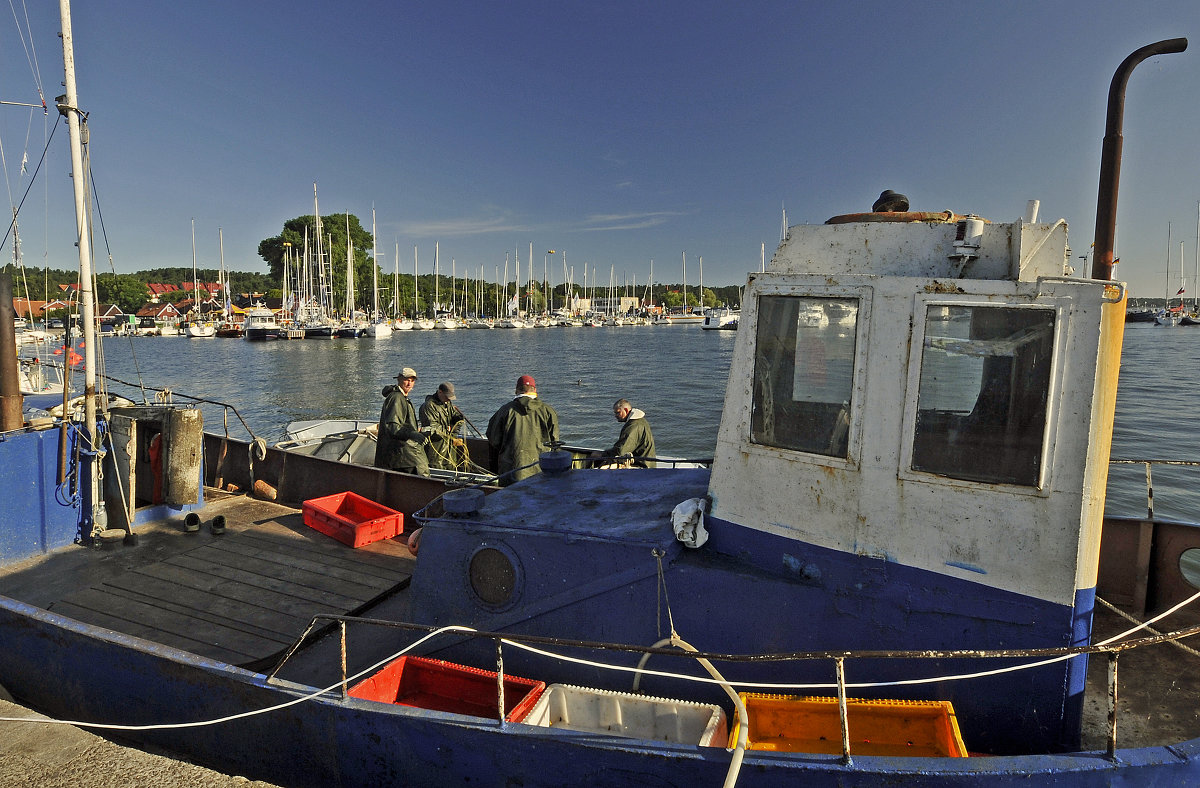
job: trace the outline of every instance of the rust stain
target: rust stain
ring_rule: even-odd
[[[961,294],[965,292],[962,288],[952,283],[943,283],[936,280],[924,287],[925,293],[952,294]]]

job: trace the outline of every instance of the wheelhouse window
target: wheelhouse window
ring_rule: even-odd
[[[836,457],[847,458],[859,302],[856,298],[760,296],[754,374],[750,441],[760,444]]]
[[[1051,373],[1055,314],[1053,310],[986,306],[937,306],[927,307],[911,468],[961,480],[1033,486],[1039,485]]]

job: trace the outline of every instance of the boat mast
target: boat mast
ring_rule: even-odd
[[[83,162],[82,122],[83,116],[78,107],[72,32],[69,0],[59,0],[64,73],[64,95],[57,100],[57,107],[68,123],[77,236],[76,240],[80,270],[80,290],[85,357],[84,417],[89,449],[98,450],[98,435],[96,419],[96,387],[95,304],[88,214],[86,210],[86,173]],[[90,536],[95,537],[107,528],[107,517],[102,497],[99,493],[98,469],[93,463],[91,475],[91,521]]]
[[[347,240],[346,254],[347,258],[346,263],[346,297],[347,321],[353,322],[355,318],[354,275],[353,258],[353,248],[350,234],[349,215],[347,211],[345,221]]]
[[[200,309],[198,280],[196,264],[196,254],[194,232],[194,217],[191,221],[191,236],[192,252],[193,274],[193,291],[192,293],[193,307],[196,313],[196,320],[199,321],[200,315]]]
[[[1169,221],[1168,226],[1168,238],[1166,252],[1166,259],[1164,283],[1164,313],[1169,313],[1170,299],[1170,294],[1169,290],[1170,286],[1170,256],[1172,240],[1171,233],[1171,224]]]
[[[686,262],[686,251],[682,252],[683,270],[683,287],[682,285],[683,300],[684,314],[689,312],[687,297]]]
[[[372,322],[378,322],[380,318],[380,309],[378,289],[378,267],[377,263],[378,259],[376,233],[376,213],[374,207],[372,207],[372,267],[373,289],[373,314],[371,318]]]

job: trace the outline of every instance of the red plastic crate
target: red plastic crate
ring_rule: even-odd
[[[351,492],[345,492],[302,502],[304,524],[353,547],[360,547],[382,539],[393,537],[403,532],[403,514]]]
[[[494,719],[498,717],[497,673],[435,659],[401,656],[350,689],[348,694],[353,697],[427,709]],[[546,686],[544,682],[505,674],[504,680],[506,721],[514,722],[522,721],[538,700]]]

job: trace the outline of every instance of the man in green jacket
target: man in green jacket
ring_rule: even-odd
[[[421,427],[427,428],[429,442],[426,446],[430,467],[448,470],[456,470],[455,458],[452,453],[453,448],[452,437],[465,417],[452,401],[456,398],[454,384],[448,381],[440,384],[436,392],[426,397],[420,408],[419,415]]]
[[[486,432],[494,465],[500,477],[500,484],[507,485],[541,472],[537,463],[541,453],[552,449],[551,444],[559,442],[559,429],[557,413],[552,407],[538,398],[536,382],[530,375],[522,375],[516,383],[515,398],[500,408],[490,419]]]
[[[382,468],[425,476],[429,476],[429,465],[424,446],[429,440],[419,427],[417,414],[408,397],[417,379],[417,373],[411,368],[405,366],[397,376],[398,385],[390,385],[383,388],[382,393],[384,400],[378,427],[375,465]]]
[[[625,459],[631,462],[634,467],[654,468],[655,446],[650,426],[644,412],[633,407],[627,399],[619,399],[613,406],[614,417],[623,424],[619,437],[612,447],[604,452],[604,456]]]

